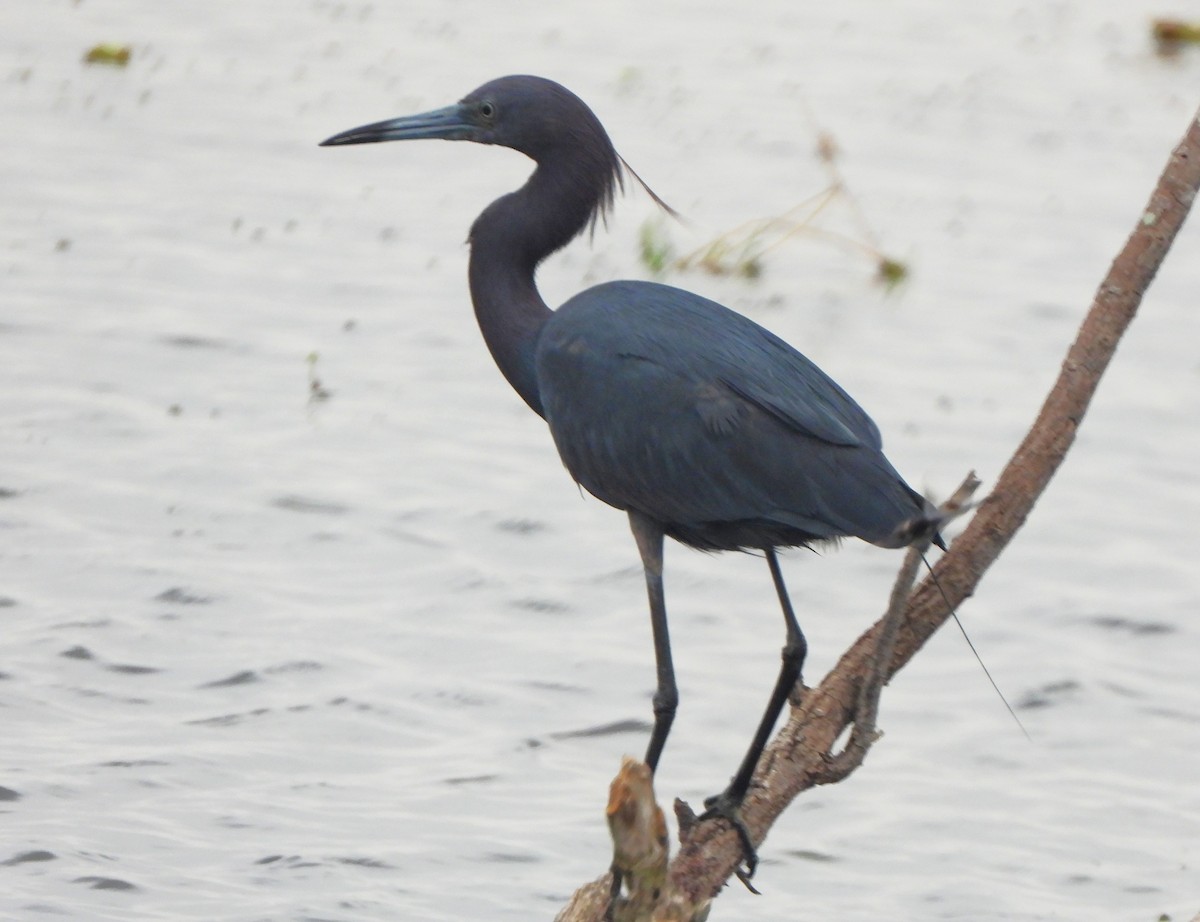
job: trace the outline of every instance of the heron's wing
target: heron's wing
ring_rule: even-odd
[[[855,401],[833,380],[796,349],[751,320],[712,301],[677,288],[643,282],[616,282],[591,288],[570,300],[556,320],[565,320],[599,349],[637,355],[679,374],[723,383],[731,390],[777,416],[781,422],[831,444],[880,447],[879,429]]]
[[[861,408],[834,382],[797,351],[747,318],[688,292],[650,283],[620,282],[595,287],[570,300],[545,326],[537,350],[538,381],[546,417],[562,457],[575,479],[596,496],[620,508],[637,508],[666,522],[733,521],[759,518],[785,522],[819,537],[853,534],[876,540],[914,509],[910,492],[881,454],[878,429]]]

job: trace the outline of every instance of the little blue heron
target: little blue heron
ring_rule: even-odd
[[[420,139],[464,140],[516,149],[537,164],[525,186],[490,203],[470,228],[469,288],[482,335],[503,375],[531,409],[545,419],[566,469],[578,484],[604,502],[627,513],[645,571],[657,672],[653,727],[644,760],[652,771],[657,767],[678,703],[662,583],[664,535],[698,549],[760,551],[766,558],[786,625],[780,674],[748,751],[726,790],[707,800],[703,818],[724,816],[739,834],[750,874],[756,864],[753,847],[738,814],[765,743],[800,674],[807,646],[787,595],[776,548],[808,546],[852,536],[889,549],[927,540],[940,544],[937,511],[905,483],[882,453],[878,427],[844,390],[798,351],[756,323],[710,300],[678,288],[642,281],[612,281],[587,289],[551,311],[534,284],[537,265],[606,214],[623,179],[624,164],[596,116],[579,98],[555,82],[532,76],[508,76],[486,83],[452,106],[347,130],[321,143],[339,145]]]

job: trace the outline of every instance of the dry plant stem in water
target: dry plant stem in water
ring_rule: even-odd
[[[1200,185],[1200,113],[1196,114],[1170,159],[1133,231],[1102,283],[1034,424],[967,527],[933,569],[946,599],[929,577],[908,597],[890,663],[877,680],[885,684],[950,616],[950,609],[973,594],[984,574],[1020,528],[1069,450],[1101,377],[1187,215]],[[754,842],[761,842],[776,818],[800,792],[814,785],[841,780],[847,773],[832,750],[840,735],[860,717],[860,691],[870,678],[883,625],[881,620],[853,644],[819,686],[809,690],[762,757],[741,813]],[[707,916],[709,904],[739,865],[743,855],[736,835],[724,822],[681,823],[681,849],[671,863],[657,903],[642,910],[636,919],[698,922]],[[558,916],[559,922],[601,921],[608,907],[608,876],[582,887]]]

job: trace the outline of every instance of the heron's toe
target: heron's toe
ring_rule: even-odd
[[[742,866],[737,869],[736,874],[745,886],[754,893],[759,892],[749,883],[757,868],[758,860],[757,852],[749,833],[740,815],[742,797],[737,797],[727,789],[721,793],[705,799],[705,811],[697,818],[701,821],[720,819],[725,820],[737,835],[742,849]]]

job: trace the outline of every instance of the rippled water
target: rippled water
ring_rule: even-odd
[[[277,3],[114,3],[14,3],[0,8],[3,216],[0,232],[0,706],[0,914],[3,918],[315,920],[551,918],[571,890],[607,866],[603,800],[622,753],[642,751],[653,670],[639,570],[623,517],[580,495],[560,468],[543,425],[506,389],[479,340],[465,293],[465,228],[487,200],[521,182],[529,164],[510,152],[436,143],[320,151],[317,140],[355,124],[447,103],[491,76],[522,70],[559,78],[593,103],[627,160],[692,223],[669,230],[679,246],[805,200],[828,183],[813,151],[818,127],[836,137],[846,178],[887,250],[911,262],[915,275],[897,296],[883,297],[862,254],[807,237],[773,251],[758,283],[687,274],[673,280],[729,303],[775,329],[829,369],[878,419],[896,464],[916,484],[947,492],[970,467],[992,481],[1033,414],[1092,293],[1199,100],[1200,52],[1162,61],[1145,40],[1152,3],[958,4],[707,4]],[[804,796],[763,847],[762,898],[731,889],[716,914],[733,919],[1183,919],[1200,909],[1200,709],[1197,705],[1200,362],[1195,355],[1200,229],[1182,235],[1104,385],[1072,457],[1018,539],[961,615],[1035,740],[1021,739],[957,635],[943,631],[888,690],[880,722],[887,735],[850,782]],[[781,639],[767,573],[758,560],[668,550],[668,578],[683,704],[659,777],[660,794],[698,800],[726,782],[766,696]],[[896,556],[860,545],[820,558],[794,552],[786,564],[819,675],[881,607]],[[635,241],[654,206],[636,194],[621,201],[611,227],[546,265],[542,282],[552,303],[599,279],[642,275]],[[127,70],[82,66],[81,55],[99,40],[133,44]],[[844,202],[822,218],[830,230],[854,230]]]

